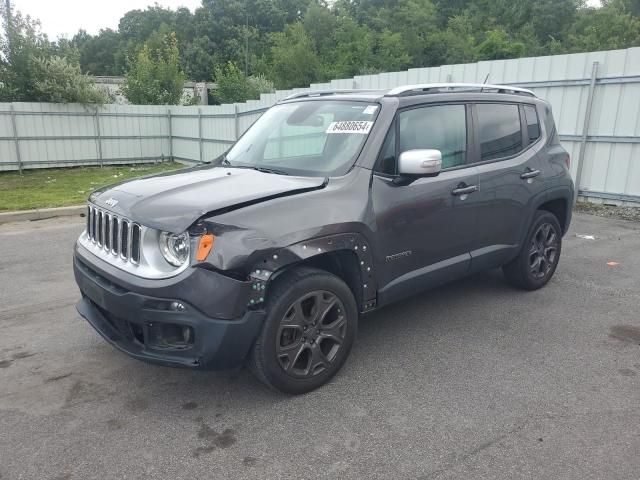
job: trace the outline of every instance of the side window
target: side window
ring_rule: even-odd
[[[399,116],[400,125],[399,130],[400,152],[416,149],[436,149],[442,152],[442,169],[463,165],[466,161],[466,110],[464,105],[439,105],[434,106],[423,107],[401,112]]]
[[[524,108],[527,131],[530,144],[535,142],[540,136],[540,126],[535,106],[525,105]]]
[[[518,106],[513,104],[477,104],[476,107],[478,122],[477,132],[480,145],[481,161],[497,159],[514,155],[521,151],[523,146],[519,110]]]
[[[549,138],[548,143],[550,145],[556,145],[560,144],[558,136],[557,128],[554,121],[551,108],[549,105],[545,105],[542,120],[545,124],[545,128],[548,133]]]

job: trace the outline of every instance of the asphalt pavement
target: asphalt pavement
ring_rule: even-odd
[[[79,296],[70,266],[73,243],[83,227],[80,219],[59,219],[0,226],[0,479],[314,479],[640,479],[640,223],[577,214],[564,243],[559,267],[549,286],[537,292],[521,292],[506,285],[499,270],[477,275],[418,296],[362,318],[356,346],[342,371],[325,387],[304,396],[290,397],[267,390],[246,371],[219,374],[171,369],[134,361],[104,342],[74,310]]]

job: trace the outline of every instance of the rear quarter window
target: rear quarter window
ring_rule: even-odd
[[[539,121],[536,109],[534,106],[529,105],[525,105],[524,108],[526,127],[529,143],[533,143],[539,139],[541,134]]]
[[[558,135],[557,128],[554,121],[552,111],[550,105],[545,105],[543,113],[543,119],[548,138],[549,138],[548,143],[550,145],[556,145],[560,144]]]

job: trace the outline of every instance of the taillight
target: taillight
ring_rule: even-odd
[[[565,162],[568,169],[570,169],[571,165],[571,159],[569,154],[567,154],[565,158]]]

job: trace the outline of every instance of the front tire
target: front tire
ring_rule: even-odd
[[[301,394],[314,390],[329,381],[343,365],[350,352],[357,331],[358,311],[355,299],[349,287],[339,278],[327,272],[313,268],[301,267],[292,270],[275,279],[267,297],[266,309],[267,313],[262,330],[254,345],[249,360],[249,367],[258,378],[272,388],[290,394]]]
[[[540,210],[535,213],[533,221],[521,250],[517,257],[502,268],[506,278],[513,286],[527,290],[533,290],[538,289],[546,285],[553,275],[557,267],[561,251],[562,241],[562,230],[556,216],[549,212]]]

